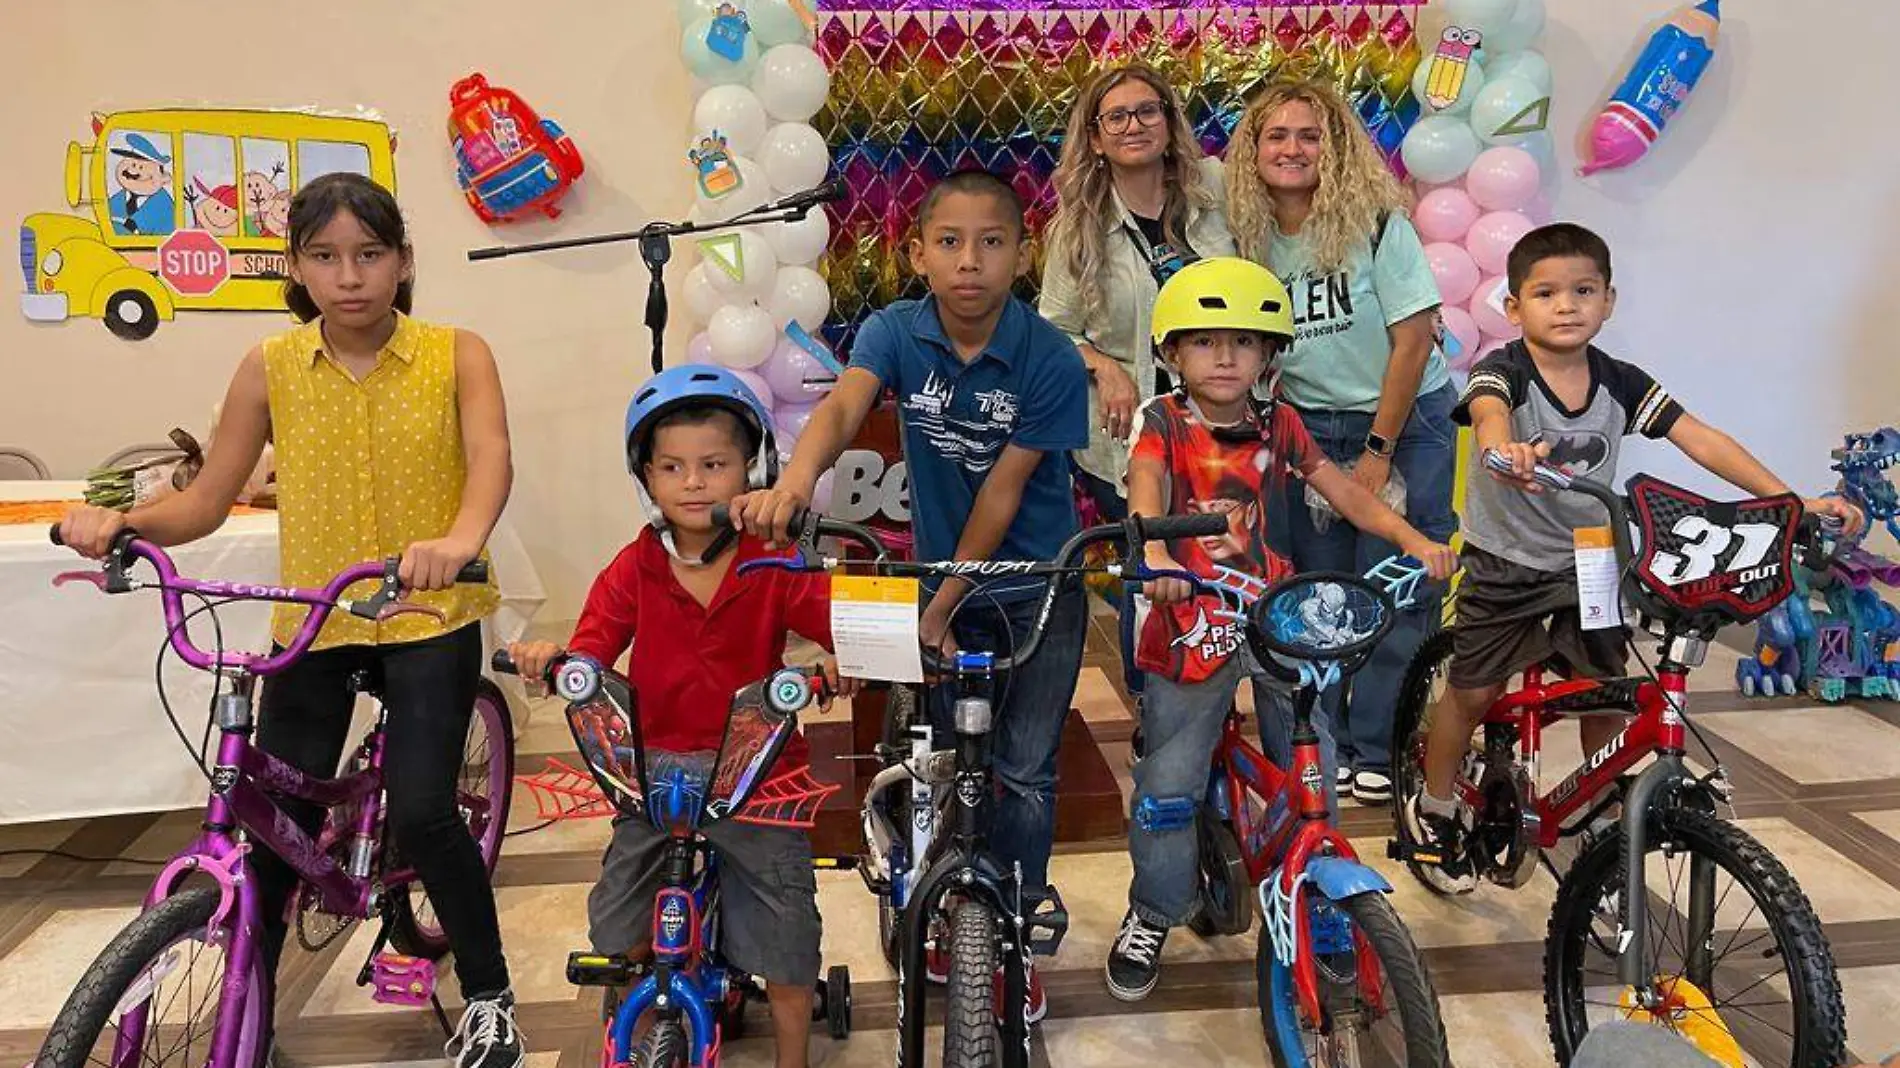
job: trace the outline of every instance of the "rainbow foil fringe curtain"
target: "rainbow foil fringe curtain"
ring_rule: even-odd
[[[1398,147],[1421,111],[1410,85],[1422,53],[1414,30],[1420,3],[1392,4],[1234,6],[1178,0],[1138,9],[1107,0],[863,0],[821,3],[817,12],[817,49],[832,72],[830,99],[812,123],[831,145],[834,173],[847,181],[852,197],[834,210],[833,240],[821,267],[834,301],[826,339],[842,352],[865,315],[894,300],[923,295],[924,286],[903,261],[903,246],[924,193],[936,178],[961,168],[980,165],[1008,178],[1027,204],[1037,261],[1020,294],[1033,301],[1041,267],[1041,232],[1056,208],[1052,176],[1070,107],[1091,75],[1101,67],[1140,58],[1161,68],[1183,94],[1191,121],[1208,153],[1220,154],[1251,93],[1281,73],[1323,77],[1341,86],[1396,172],[1405,177]]]

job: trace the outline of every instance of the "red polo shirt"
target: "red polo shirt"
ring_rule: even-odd
[[[782,667],[788,629],[831,649],[828,575],[768,569],[741,576],[737,565],[769,554],[757,538],[742,536],[735,559],[708,606],[701,606],[672,574],[669,555],[651,527],[621,551],[595,581],[567,649],[613,665],[632,646],[627,674],[638,702],[643,740],[648,747],[679,752],[718,748],[732,694]],[[779,760],[783,770],[808,762],[806,742],[796,734]]]

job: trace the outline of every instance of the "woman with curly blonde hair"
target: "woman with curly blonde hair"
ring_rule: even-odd
[[[1157,70],[1139,62],[1102,71],[1085,87],[1071,111],[1060,160],[1053,176],[1061,205],[1051,224],[1038,311],[1074,340],[1090,373],[1092,423],[1089,449],[1077,452],[1078,479],[1108,520],[1125,517],[1126,440],[1136,411],[1155,394],[1156,367],[1148,334],[1151,311],[1160,284],[1179,267],[1200,258],[1235,254],[1221,205],[1222,185],[1219,161],[1205,158],[1176,91]]]
[[[1344,97],[1330,85],[1299,81],[1273,82],[1251,103],[1230,140],[1226,178],[1229,217],[1241,254],[1267,266],[1285,281],[1292,299],[1297,337],[1283,361],[1280,388],[1323,450],[1371,492],[1382,495],[1426,537],[1443,543],[1458,527],[1452,508],[1456,395],[1435,340],[1439,294],[1418,236],[1405,214],[1409,200]],[[1327,695],[1336,721],[1345,724],[1339,739],[1339,789],[1370,805],[1391,800],[1390,755],[1392,717],[1404,668],[1440,611],[1436,599],[1421,598],[1382,642],[1342,703],[1336,689]],[[1363,572],[1396,549],[1341,522],[1322,502],[1290,501],[1291,549],[1299,569]]]

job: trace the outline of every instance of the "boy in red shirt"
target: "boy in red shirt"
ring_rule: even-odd
[[[769,484],[777,471],[765,407],[729,371],[692,364],[658,373],[637,391],[626,417],[628,461],[650,524],[595,580],[567,652],[612,665],[632,646],[627,675],[636,697],[646,748],[678,752],[719,749],[731,695],[782,666],[788,629],[830,648],[828,578],[768,569],[741,579],[734,565],[766,554],[762,543],[749,535],[708,561],[702,558],[715,539],[712,507]],[[821,927],[809,839],[802,830],[722,821],[704,831],[721,859],[721,952],[733,966],[766,979],[780,1068],[805,1065],[813,989],[819,974]],[[662,875],[666,836],[642,820],[616,819],[601,876],[589,897],[590,939],[596,952],[638,955],[650,941],[652,901]],[[523,677],[537,680],[560,649],[548,641],[509,646]],[[794,768],[808,758],[803,735],[794,735],[780,756],[780,767]],[[833,688],[841,688],[832,659],[824,667]]]

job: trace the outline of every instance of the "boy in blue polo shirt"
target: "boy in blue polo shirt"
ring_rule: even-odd
[[[1014,281],[1030,266],[1021,201],[1009,185],[988,172],[966,170],[941,180],[925,197],[909,253],[912,267],[929,281],[930,297],[894,303],[866,319],[855,340],[849,364],[829,396],[817,407],[775,489],[747,494],[733,510],[736,526],[782,544],[794,509],[808,506],[818,477],[836,462],[886,387],[898,398],[917,558],[1048,561],[1078,528],[1067,453],[1088,444],[1087,373],[1072,341],[1010,292]],[[1060,596],[1034,659],[998,682],[992,758],[1001,787],[989,845],[1004,862],[1020,861],[1026,892],[1046,886],[1053,834],[1056,750],[1079,670],[1087,619],[1079,583]],[[1030,629],[1044,589],[1039,579],[986,585],[976,601],[958,610],[970,584],[951,577],[934,585],[920,623],[920,638],[929,647],[991,650],[1005,656]],[[947,729],[953,692],[938,686],[932,692],[933,721]],[[1031,973],[1031,1016],[1039,1019],[1044,1008],[1041,986]]]

